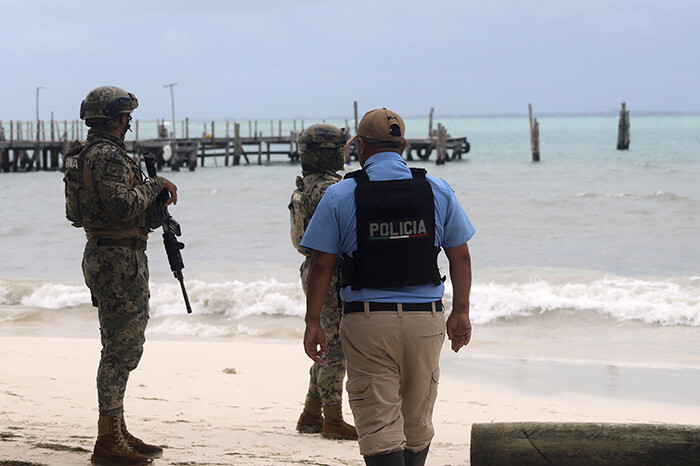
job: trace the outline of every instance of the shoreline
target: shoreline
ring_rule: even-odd
[[[125,402],[127,422],[131,431],[145,440],[163,445],[167,452],[153,464],[166,465],[248,464],[253,465],[333,464],[359,466],[363,464],[356,442],[327,440],[316,434],[300,434],[294,429],[306,391],[310,362],[299,345],[264,342],[169,340],[148,339],[140,367],[132,373]],[[6,420],[0,427],[0,460],[28,461],[54,465],[84,464],[88,462],[96,433],[97,412],[94,380],[101,342],[96,338],[0,337],[0,417]],[[662,423],[692,424],[697,421],[700,408],[679,403],[637,400],[625,395],[615,398],[563,391],[552,393],[534,393],[471,376],[451,359],[472,363],[479,358],[468,351],[447,357],[443,352],[443,368],[433,421],[436,431],[428,461],[430,465],[463,465],[468,463],[471,423],[520,421]],[[352,424],[352,416],[345,396],[343,413]]]

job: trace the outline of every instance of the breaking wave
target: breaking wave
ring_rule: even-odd
[[[604,316],[620,321],[640,321],[648,324],[667,326],[700,326],[700,276],[655,281],[618,277],[605,277],[586,283],[554,284],[544,280],[507,284],[475,283],[471,296],[471,317],[475,324],[537,316],[564,310]],[[177,336],[226,337],[242,334],[254,337],[275,338],[298,337],[303,329],[305,298],[299,283],[282,283],[273,278],[249,282],[235,281],[216,283],[189,281],[187,287],[194,314],[186,315],[178,283],[151,284],[151,322],[149,333]],[[62,312],[94,319],[89,292],[84,285],[48,282],[0,280],[0,322],[15,322],[31,320],[37,324],[52,322]],[[446,305],[449,310],[451,300],[450,287],[446,286]]]

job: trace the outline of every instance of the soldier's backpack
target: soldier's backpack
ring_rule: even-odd
[[[74,227],[83,227],[83,219],[81,215],[81,199],[92,194],[94,197],[94,184],[91,176],[89,170],[85,169],[85,160],[82,154],[88,146],[77,140],[72,143],[70,150],[64,155],[64,163],[65,171],[64,176],[66,217]]]

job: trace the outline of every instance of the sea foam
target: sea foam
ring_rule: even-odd
[[[539,279],[524,283],[474,283],[471,294],[471,320],[476,324],[535,316],[563,310],[604,315],[618,321],[634,320],[659,325],[700,326],[700,280],[696,276],[661,280],[646,280],[615,276],[594,279],[588,283],[567,283],[557,284]],[[223,336],[229,331],[221,328],[242,323],[245,319],[276,318],[279,324],[281,318],[302,319],[305,312],[305,299],[300,283],[284,283],[272,278],[248,282],[236,281],[211,283],[194,280],[186,283],[195,318],[202,326],[193,330],[174,323],[166,324],[169,318],[186,315],[180,287],[177,282],[151,284],[151,317],[159,322],[165,333],[176,335],[198,334],[212,336]],[[84,285],[29,281],[28,282],[0,280],[0,320],[13,320],[23,315],[20,309],[34,309],[50,311],[73,308],[90,304],[90,293]],[[445,300],[448,310],[451,305],[451,286],[447,283]]]

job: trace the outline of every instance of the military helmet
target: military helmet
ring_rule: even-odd
[[[305,173],[335,171],[339,170],[343,167],[344,159],[341,149],[346,143],[347,137],[345,130],[329,124],[315,124],[310,126],[299,136],[298,141],[300,155],[300,159],[302,163],[302,168]]]
[[[322,149],[336,149],[345,145],[347,139],[345,129],[341,129],[335,126],[327,124],[314,124],[305,129],[298,139],[299,149],[300,153],[311,152],[316,152]]]
[[[82,120],[103,119],[112,119],[121,113],[131,113],[134,109],[138,107],[138,100],[133,94],[129,93],[118,87],[114,86],[101,86],[90,91],[81,103],[80,110],[80,117]]]

